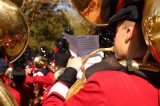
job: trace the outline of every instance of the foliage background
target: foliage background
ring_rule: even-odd
[[[15,62],[16,66],[20,66],[23,62],[30,60],[31,61],[41,52],[48,55],[48,59],[54,59],[54,52],[55,40],[60,37],[62,37],[62,34],[66,28],[70,28],[73,29],[75,37],[76,36],[87,35],[94,34],[99,35],[99,39],[100,47],[102,48],[109,47],[113,46],[113,42],[115,34],[115,33],[114,29],[101,26],[95,26],[92,24],[85,21],[83,17],[80,16],[76,10],[72,7],[71,2],[70,0],[10,0],[14,3],[20,8],[26,19],[30,30],[28,47],[27,48],[21,57],[16,61]],[[49,50],[49,53],[45,53],[42,49],[42,47],[44,48],[44,46],[48,52]]]
[[[74,32],[74,35],[84,35],[89,34],[91,33],[94,26],[86,22],[76,11],[72,8],[71,3],[69,0],[48,0],[42,1],[44,0],[38,1],[34,0],[36,1],[32,1],[24,2],[22,6],[21,7],[22,12],[23,12],[25,17],[29,24],[30,33],[29,44],[28,46],[33,49],[35,50],[39,49],[44,46],[48,48],[50,52],[53,52],[54,45],[54,41],[58,38],[59,38],[66,28],[72,28]]]

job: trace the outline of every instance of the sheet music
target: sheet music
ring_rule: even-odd
[[[80,36],[68,35],[70,34],[63,33],[63,34],[68,42],[69,42],[69,46],[70,50],[76,54],[78,56],[82,57],[86,55],[99,48],[99,35],[88,35]]]

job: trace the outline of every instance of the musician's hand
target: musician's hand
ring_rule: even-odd
[[[81,69],[82,65],[82,58],[80,57],[74,57],[76,58],[71,58],[68,60],[67,67],[71,67],[76,69],[78,71]]]

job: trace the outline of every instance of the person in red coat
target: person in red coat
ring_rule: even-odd
[[[56,80],[59,76],[60,75],[63,73],[67,63],[70,56],[70,54],[66,54],[58,52],[55,55],[55,60],[53,64],[55,64],[52,69],[47,66],[48,68],[39,69],[41,70],[36,73],[38,74],[34,76],[30,76],[30,74],[29,76],[30,70],[24,70],[26,71],[26,75],[25,82],[27,84],[42,84],[42,90],[43,88],[42,95],[42,99],[41,97],[42,101],[41,104],[43,104],[43,103],[46,99],[48,93],[50,89]],[[45,70],[48,70],[46,74],[43,74]]]
[[[18,67],[19,68],[15,68],[13,74],[13,80],[15,84],[15,89],[20,93],[21,97],[20,102],[21,100],[21,105],[19,106],[29,106],[29,104],[30,100],[34,98],[33,86],[31,83],[30,85],[25,83],[25,71]]]
[[[52,72],[47,72],[47,74],[43,76],[37,76],[39,75],[34,76],[30,76],[27,74],[26,73],[25,83],[29,85],[30,84],[35,84],[34,87],[36,84],[36,88],[34,89],[40,90],[38,97],[40,95],[43,97],[39,99],[43,100],[42,101],[42,104],[45,99],[47,95],[48,90],[51,88],[51,84],[52,86],[55,80],[54,77],[54,73]],[[37,87],[42,87],[40,88]],[[42,93],[41,91],[42,89]]]
[[[13,97],[16,101],[18,106],[22,106],[19,104],[21,104],[20,100],[21,98],[20,93],[15,89],[11,87],[11,81],[10,80],[12,79],[7,79],[6,74],[8,73],[6,71],[9,67],[8,63],[2,58],[0,58],[0,80],[4,83],[6,87],[9,91]]]
[[[118,12],[109,19],[109,25],[113,25],[116,26],[116,33],[114,45],[116,58],[108,58],[105,60],[90,67],[86,71],[86,75],[87,81],[82,89],[76,94],[70,98],[66,100],[66,98],[69,88],[73,85],[76,80],[77,71],[79,71],[82,65],[82,60],[80,57],[74,58],[69,59],[67,66],[67,68],[63,74],[59,78],[57,82],[53,85],[43,106],[160,106],[160,85],[159,81],[160,81],[159,73],[153,72],[148,72],[143,70],[135,71],[131,63],[130,59],[141,60],[145,54],[147,50],[147,46],[146,46],[142,32],[141,21],[141,13],[140,11],[142,6],[139,7],[137,3],[141,3],[141,1],[137,1],[136,5],[132,4],[119,9]],[[117,60],[118,59],[126,59],[127,63],[127,68],[122,66]],[[110,2],[114,0],[110,0]],[[121,1],[123,0],[118,0]]]

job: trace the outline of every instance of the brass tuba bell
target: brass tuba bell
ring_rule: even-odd
[[[21,56],[25,50],[27,46],[28,42],[29,29],[26,21],[23,15],[17,6],[11,2],[7,0],[0,0],[0,53],[1,51],[0,55],[5,56],[7,57],[9,62],[11,63],[13,62]],[[18,105],[13,97],[1,80],[0,81],[0,106],[16,106]]]
[[[7,0],[0,0],[0,34],[0,47],[2,54],[3,54],[8,57],[8,61],[11,63],[18,59],[23,53],[25,50],[27,46],[29,37],[29,30],[28,25],[22,13],[18,7],[14,4],[11,2]]]
[[[91,23],[95,25],[102,26],[108,25],[108,21],[111,16],[113,16],[114,13],[116,13],[116,11],[120,8],[133,1],[134,0],[123,0],[123,2],[118,2],[118,0],[71,0],[73,5],[73,6],[84,19]]]
[[[47,62],[45,58],[42,56],[38,56],[34,58],[34,66],[39,69],[42,69],[46,67],[47,66]]]
[[[160,62],[160,6],[159,8],[160,1],[158,0],[146,0],[144,8],[143,18],[142,27],[144,35],[144,36],[146,43],[152,54],[158,62],[159,64]]]

